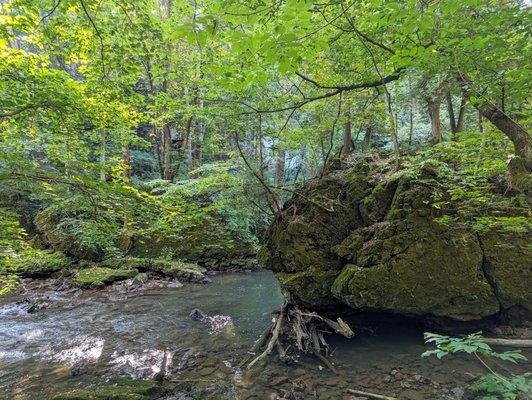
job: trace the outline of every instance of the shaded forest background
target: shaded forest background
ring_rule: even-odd
[[[276,0],[269,1],[183,0],[112,0],[2,1],[0,7],[0,264],[9,274],[62,253],[75,260],[98,260],[126,254],[193,260],[208,256],[254,254],[271,219],[304,180],[321,178],[330,163],[364,156],[396,159],[397,166],[441,156],[463,165],[454,195],[489,203],[484,187],[488,181],[500,180],[507,191],[522,195],[522,208],[530,201],[532,146],[528,129],[530,122],[530,10],[525,2],[485,0],[332,1]],[[12,278],[2,277],[4,288],[12,286]]]

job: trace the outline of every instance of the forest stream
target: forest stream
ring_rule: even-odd
[[[394,395],[401,399],[464,399],[464,386],[483,370],[472,358],[453,356],[446,361],[419,357],[425,349],[421,330],[397,326],[391,331],[374,334],[359,332],[350,340],[334,336],[329,338],[332,350],[332,359],[340,372],[336,376],[310,358],[288,366],[277,361],[242,372],[237,367],[254,341],[269,324],[272,312],[281,306],[283,299],[277,280],[270,271],[214,275],[212,284],[154,288],[129,293],[123,285],[114,285],[99,291],[52,291],[42,288],[4,298],[0,304],[0,399],[44,399],[69,390],[97,386],[115,376],[164,379],[172,394],[167,399],[207,398],[213,393],[221,393],[221,399],[264,399],[285,398],[351,399],[349,388]],[[193,308],[200,308],[210,315],[228,316],[211,325],[188,318]],[[46,299],[48,307],[29,314],[22,299],[29,297],[35,299]],[[194,385],[194,393],[182,391],[188,383]]]

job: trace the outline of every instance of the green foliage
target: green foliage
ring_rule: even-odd
[[[406,157],[403,162],[405,168],[397,174],[409,174],[421,182],[427,178],[433,186],[436,179],[439,190],[433,192],[431,205],[442,213],[435,220],[441,223],[458,222],[468,223],[479,231],[486,231],[490,229],[497,229],[506,232],[524,232],[532,227],[528,213],[529,208],[523,196],[509,196],[504,192],[510,189],[507,179],[506,159],[509,152],[509,141],[502,133],[490,129],[486,132],[472,131],[462,132],[451,142],[446,142],[424,149],[412,156]],[[511,216],[499,215],[508,213],[515,214]],[[495,185],[505,185],[502,189]]]
[[[511,350],[503,352],[495,352],[483,339],[480,331],[466,336],[462,338],[457,338],[431,333],[424,333],[425,343],[431,343],[435,345],[436,350],[428,350],[423,353],[421,357],[426,357],[434,355],[440,359],[450,354],[463,353],[475,355],[484,366],[487,366],[486,362],[480,357],[495,358],[514,363],[528,360],[517,350]],[[494,371],[490,368],[490,374],[482,376],[471,386],[471,390],[482,394],[481,400],[513,400],[528,397],[532,394],[532,373],[526,373],[521,375],[506,377]]]
[[[421,357],[427,357],[433,355],[440,359],[447,355],[461,352],[469,354],[477,354],[497,358],[515,363],[527,359],[517,350],[513,350],[500,353],[493,351],[489,345],[484,342],[480,331],[466,336],[463,338],[457,338],[431,333],[424,333],[425,343],[432,343],[436,346],[437,350],[429,350],[423,353]]]
[[[492,374],[482,376],[475,384],[471,386],[472,390],[479,393],[486,393],[481,398],[481,400],[512,400],[529,397],[532,395],[532,373],[526,373],[521,375],[505,378],[504,379],[496,375]]]

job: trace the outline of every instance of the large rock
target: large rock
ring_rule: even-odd
[[[476,208],[465,202],[455,200],[446,182],[429,163],[413,170],[396,170],[391,163],[362,159],[351,165],[330,171],[322,178],[309,181],[287,203],[270,228],[265,246],[261,252],[262,262],[275,272],[285,293],[291,301],[307,307],[320,308],[342,305],[358,310],[381,311],[430,319],[439,318],[465,322],[501,315],[509,309],[520,309],[520,315],[529,316],[532,309],[531,273],[532,259],[529,210],[517,207],[508,215],[508,207]],[[508,232],[515,218],[520,227]],[[495,224],[499,217],[507,224]]]

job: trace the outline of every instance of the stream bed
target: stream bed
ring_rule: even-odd
[[[475,360],[465,357],[452,357],[442,360],[420,358],[421,353],[427,348],[423,345],[422,331],[406,326],[378,334],[359,333],[351,340],[336,337],[330,338],[334,362],[340,374],[335,375],[310,358],[288,365],[274,362],[241,372],[237,367],[254,341],[271,322],[271,312],[280,307],[283,300],[277,281],[270,271],[215,275],[211,284],[154,288],[131,292],[123,285],[96,291],[70,291],[32,290],[31,295],[48,301],[47,307],[27,313],[26,293],[0,299],[0,399],[48,399],[57,393],[84,387],[98,386],[110,378],[118,376],[162,379],[174,385],[165,399],[203,399],[217,393],[225,399],[278,399],[282,398],[321,399],[355,399],[347,393],[349,388],[396,396],[401,399],[462,399],[465,387],[475,376],[484,372]],[[221,316],[212,325],[190,319],[189,314],[193,308],[200,308],[208,314]]]

